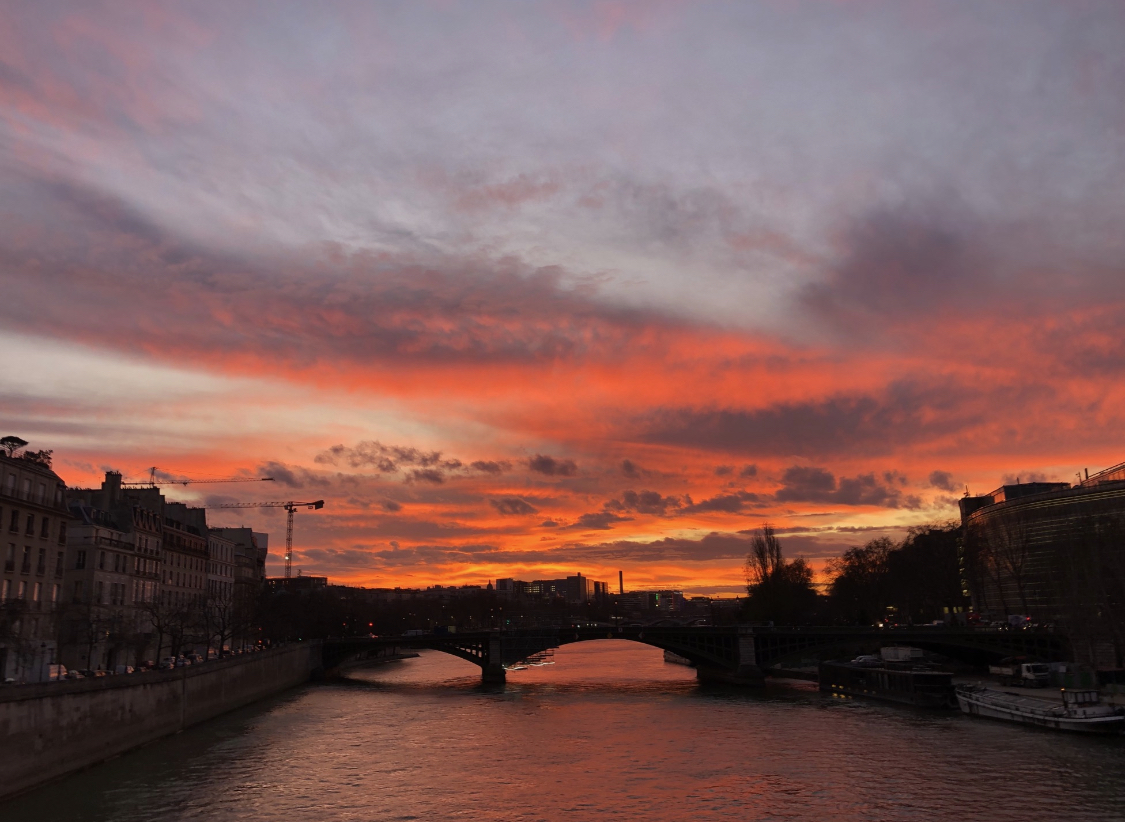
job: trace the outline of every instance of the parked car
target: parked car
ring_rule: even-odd
[[[131,666],[127,665],[116,665],[114,673],[117,675],[130,674],[134,673],[135,669]]]
[[[189,660],[191,664],[199,664],[205,661],[202,655],[196,653],[191,654],[187,655],[186,660]]]
[[[176,669],[177,665],[177,658],[174,656],[167,656],[162,659],[157,667],[162,670]]]
[[[69,670],[66,675],[66,679],[71,680],[77,680],[86,678],[82,672],[78,670]]]

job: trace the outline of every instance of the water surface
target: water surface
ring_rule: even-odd
[[[481,687],[476,666],[433,651],[417,659],[356,672],[345,682],[310,686],[206,724],[0,805],[0,821],[132,822],[142,820],[649,820],[970,820],[1028,819],[1107,820],[1125,818],[1125,741],[1066,736],[965,717],[957,713],[932,713],[873,703],[832,700],[802,682],[756,690],[701,687],[689,668],[664,663],[658,650],[624,641],[608,640],[568,646],[555,654],[556,664],[512,672],[503,689]]]

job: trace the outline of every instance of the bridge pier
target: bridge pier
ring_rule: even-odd
[[[502,637],[496,633],[491,633],[487,643],[487,653],[483,656],[482,665],[482,682],[490,684],[503,684],[506,680],[506,674],[503,663]]]
[[[707,681],[749,686],[762,686],[765,681],[765,675],[758,663],[756,643],[752,630],[740,631],[736,649],[737,663],[731,668],[718,668],[707,666],[697,666],[697,677],[702,681]]]
[[[482,666],[482,682],[488,684],[503,684],[506,680],[506,672],[502,664],[496,663],[489,663]]]

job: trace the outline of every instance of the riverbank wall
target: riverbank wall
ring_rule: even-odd
[[[307,682],[321,664],[321,643],[309,642],[171,670],[0,688],[0,787],[0,799],[4,799],[253,702]]]

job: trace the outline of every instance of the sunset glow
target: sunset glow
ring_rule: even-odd
[[[956,499],[1017,478],[1062,480],[1125,460],[1125,15],[1119,2],[990,4],[935,2],[696,4],[669,2],[466,3],[436,1],[379,4],[27,4],[0,15],[0,373],[0,428],[54,454],[54,468],[70,486],[96,485],[109,468],[141,481],[155,465],[163,478],[273,476],[274,484],[164,486],[167,498],[207,506],[233,501],[326,499],[324,510],[298,513],[293,569],[363,586],[416,586],[583,574],[599,579],[728,595],[746,590],[742,569],[750,533],[766,521],[817,570],[849,546],[957,516]],[[283,510],[209,511],[213,525],[252,525],[271,534],[270,574],[280,574]]]

